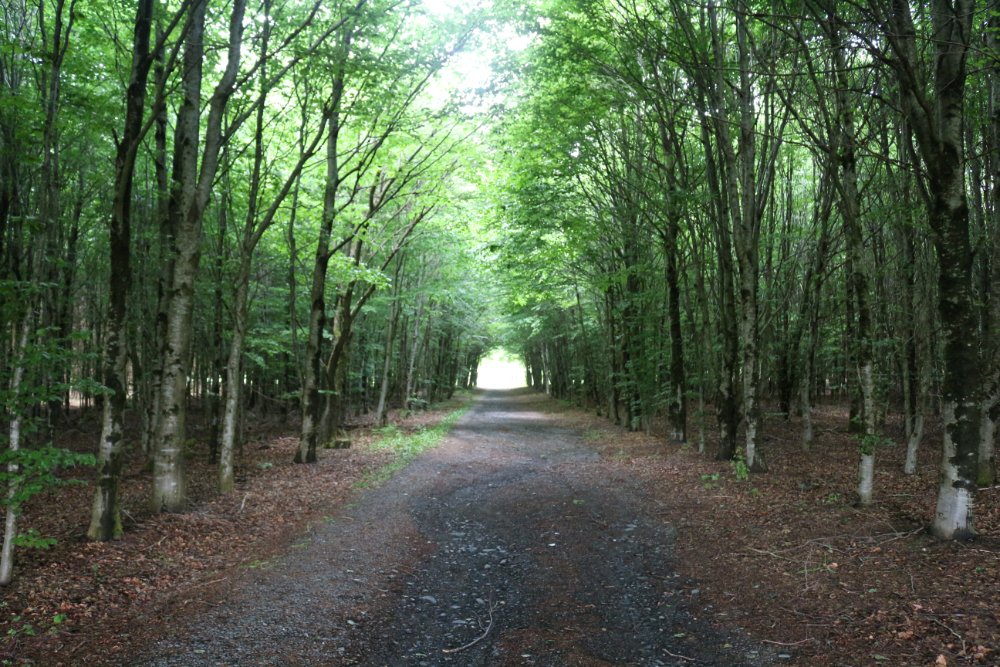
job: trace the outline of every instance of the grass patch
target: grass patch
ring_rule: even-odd
[[[357,484],[357,488],[367,488],[381,484],[407,465],[418,455],[440,443],[458,420],[467,412],[469,406],[464,406],[447,414],[435,425],[428,427],[422,426],[411,432],[405,432],[393,424],[374,430],[376,438],[370,447],[376,450],[390,450],[394,455],[393,461],[377,470],[367,474]]]

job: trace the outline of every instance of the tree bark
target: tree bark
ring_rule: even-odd
[[[857,181],[856,142],[853,109],[849,94],[848,71],[835,3],[829,6],[825,25],[832,55],[835,83],[834,97],[836,124],[831,129],[831,157],[837,161],[839,177],[835,181],[839,196],[841,215],[844,227],[848,274],[849,299],[853,303],[858,323],[850,332],[856,377],[861,396],[860,468],[857,492],[859,505],[866,506],[872,502],[874,475],[874,461],[878,440],[876,432],[874,396],[874,366],[871,315],[868,303],[869,285],[865,271],[864,248]]]
[[[131,216],[132,188],[136,157],[141,139],[147,80],[152,61],[150,53],[150,34],[155,4],[153,0],[139,0],[136,13],[131,74],[127,90],[125,126],[117,147],[115,185],[110,230],[110,293],[104,366],[104,384],[112,393],[104,399],[101,436],[98,448],[98,477],[87,535],[91,540],[109,540],[122,534],[119,487],[124,453],[124,416],[127,398],[126,368],[128,347],[127,340],[128,300],[131,283]]]
[[[183,79],[184,101],[178,113],[175,138],[175,184],[171,199],[171,216],[176,216],[175,265],[168,295],[166,333],[163,352],[163,378],[160,390],[160,411],[154,459],[152,507],[156,511],[181,511],[186,503],[186,483],[184,471],[184,445],[186,429],[186,399],[191,343],[191,321],[194,303],[194,290],[199,268],[203,215],[218,166],[224,112],[232,95],[239,68],[246,0],[235,0],[230,19],[228,58],[225,70],[210,100],[200,170],[197,166],[206,1],[202,0],[194,6],[195,15],[187,37]]]
[[[299,445],[294,458],[294,463],[314,463],[317,459],[317,444],[322,402],[320,392],[322,361],[322,338],[326,325],[326,279],[331,253],[331,238],[340,184],[340,171],[338,149],[338,141],[341,128],[340,104],[345,85],[345,67],[342,61],[333,82],[332,111],[327,142],[326,164],[327,168],[322,218],[314,261],[313,278],[310,294],[310,311],[305,356],[302,392],[302,419]],[[346,31],[343,48],[346,52],[350,47],[352,32]]]
[[[929,198],[928,217],[939,262],[939,313],[944,344],[944,375],[942,390],[944,430],[940,483],[932,532],[941,539],[962,539],[974,535],[973,508],[978,462],[981,382],[979,344],[969,333],[977,330],[977,315],[972,282],[973,255],[969,235],[969,213],[964,182],[963,137],[963,109],[968,57],[975,0],[935,0],[930,8],[934,51],[933,90],[929,93],[921,83],[915,28],[908,4],[902,0],[892,1],[884,32],[893,54],[891,60],[901,92],[902,108],[914,136],[926,171],[926,188]]]
[[[7,451],[16,456],[20,448],[22,432],[23,409],[15,404],[20,395],[25,369],[27,348],[34,318],[34,311],[30,309],[24,313],[16,345],[14,365],[10,386],[11,403],[14,404],[10,417],[8,435]],[[14,548],[17,535],[17,519],[21,509],[14,503],[20,487],[16,479],[10,479],[7,491],[7,500],[5,510],[4,537],[0,551],[0,586],[6,586],[13,580]],[[15,461],[8,464],[8,473],[13,476],[18,473],[19,467]]]

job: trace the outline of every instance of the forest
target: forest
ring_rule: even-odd
[[[876,460],[887,447],[906,448],[900,476],[915,474],[920,450],[932,450],[941,462],[928,529],[940,540],[976,537],[979,492],[997,485],[996,432],[1000,404],[1000,6],[990,0],[857,0],[548,0],[459,3],[419,0],[0,0],[0,400],[4,526],[0,585],[13,580],[16,552],[45,545],[48,538],[20,520],[24,504],[73,476],[92,483],[87,540],[112,541],[125,533],[120,485],[129,460],[142,460],[151,513],[187,512],[190,458],[207,459],[218,494],[232,493],[242,464],[248,425],[271,415],[295,426],[295,464],[312,465],[326,448],[350,442],[350,423],[362,415],[384,425],[391,409],[418,410],[476,386],[479,361],[501,347],[522,357],[528,385],[673,446],[690,446],[751,476],[769,474],[769,423],[795,423],[803,460],[812,455],[816,406],[841,404],[854,442],[858,506],[880,502]],[[94,416],[88,451],[59,444],[88,415]],[[190,436],[192,420],[206,424],[205,437]]]

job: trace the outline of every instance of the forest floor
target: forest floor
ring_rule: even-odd
[[[188,514],[163,516],[144,511],[149,481],[136,460],[125,485],[127,535],[109,544],[82,541],[92,488],[87,485],[65,487],[38,499],[27,509],[24,524],[60,540],[50,551],[20,551],[16,582],[0,595],[0,658],[8,664],[63,665],[423,665],[741,665],[998,665],[1000,660],[1000,497],[996,488],[980,492],[976,517],[981,536],[971,543],[940,543],[927,536],[937,478],[937,434],[929,433],[918,476],[902,476],[902,446],[879,451],[875,507],[860,509],[851,504],[857,456],[841,409],[820,409],[816,417],[818,438],[812,453],[798,452],[798,422],[772,418],[765,425],[769,472],[741,482],[731,466],[644,434],[624,432],[598,417],[533,393],[486,392],[444,442],[383,483],[394,456],[372,446],[372,432],[359,428],[350,450],[324,452],[317,466],[292,466],[295,438],[279,425],[256,432],[246,446],[238,491],[221,498],[212,495],[214,477],[198,455],[190,460],[193,506]],[[455,405],[409,417],[400,427],[407,432],[442,419]],[[96,439],[83,422],[66,440],[90,444]]]

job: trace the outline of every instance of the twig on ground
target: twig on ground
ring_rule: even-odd
[[[962,642],[962,654],[964,655],[966,652],[966,642],[962,635],[944,623],[939,620],[935,618],[930,618],[933,622],[939,625],[947,630],[958,639]]]
[[[495,608],[491,601],[488,608],[489,614],[489,622],[483,633],[478,637],[464,645],[456,648],[448,648],[442,649],[442,652],[446,654],[452,654],[460,652],[469,648],[475,645],[487,636],[491,630],[494,622],[493,612]]]
[[[242,514],[243,511],[245,507],[245,505],[250,494],[249,495],[249,492],[245,494],[245,495],[238,511],[237,514]]]
[[[793,642],[783,642],[765,639],[761,641],[764,643],[780,646],[797,646],[814,641],[814,639],[810,637],[799,641]]]
[[[922,527],[910,531],[897,533],[887,539],[877,542],[879,546],[893,541],[910,537],[925,530],[926,529]],[[883,536],[879,535],[871,539],[876,539]]]
[[[196,588],[206,586],[224,581],[229,577],[223,577],[221,578],[206,582],[194,584],[188,588]]]
[[[752,551],[759,554],[771,556],[778,559],[785,560],[791,562],[797,562],[792,559],[775,553],[770,551],[763,550],[751,547],[748,547],[750,551]]]
[[[695,662],[697,659],[686,656],[674,653],[664,648],[664,652],[668,655],[672,657],[688,661]]]

